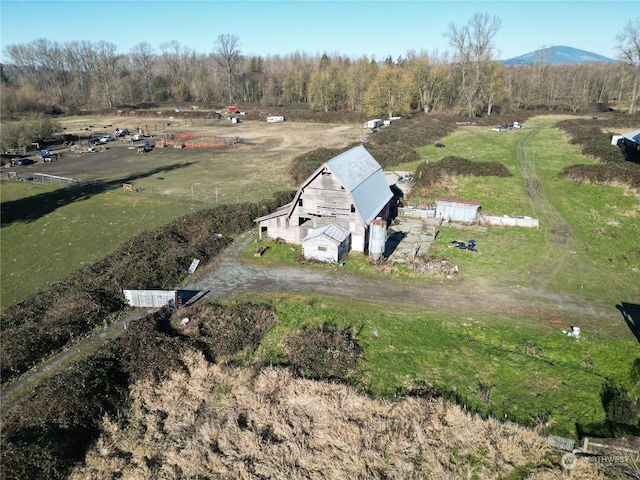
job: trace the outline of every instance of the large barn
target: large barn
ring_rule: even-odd
[[[254,220],[259,226],[259,238],[281,239],[286,242],[300,245],[310,232],[326,225],[334,224],[349,233],[351,250],[366,252],[368,248],[371,224],[377,217],[390,222],[390,212],[395,211],[391,205],[395,198],[385,178],[382,168],[364,146],[360,145],[342,153],[328,161],[320,167],[300,185],[292,202],[281,207],[277,211]]]

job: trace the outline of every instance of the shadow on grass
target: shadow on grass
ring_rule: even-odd
[[[161,173],[187,167],[192,163],[182,163],[153,169],[143,173],[113,180],[96,182],[63,188],[29,197],[2,203],[0,207],[0,225],[5,226],[17,222],[28,223],[36,220],[74,202],[88,199],[95,195],[111,189],[121,188],[123,183],[130,183],[134,181]]]
[[[640,342],[640,305],[629,303],[623,302],[619,305],[616,305],[616,307],[621,313],[627,325],[638,341]]]

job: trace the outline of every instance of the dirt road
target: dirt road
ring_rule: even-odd
[[[619,318],[620,314],[614,306],[606,306],[588,303],[578,296],[554,293],[526,287],[510,285],[490,285],[477,283],[470,279],[454,283],[427,278],[423,286],[401,284],[385,277],[374,278],[350,273],[340,269],[333,270],[299,266],[260,265],[259,261],[250,263],[242,259],[240,253],[255,237],[253,233],[248,233],[237,238],[220,256],[218,260],[200,272],[197,279],[186,284],[182,289],[201,291],[197,301],[213,301],[249,292],[293,292],[345,298],[345,303],[352,299],[391,305],[419,306],[437,308],[447,307],[464,309],[465,311],[502,312],[524,309],[551,312],[555,315],[588,319]],[[130,322],[143,318],[154,310],[148,309],[135,309],[122,318],[66,350],[48,359],[3,389],[1,395],[3,408],[30,391],[39,382],[73,360],[88,355],[110,340],[122,334]]]

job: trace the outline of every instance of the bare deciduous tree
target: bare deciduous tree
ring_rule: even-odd
[[[457,66],[460,77],[460,92],[463,105],[469,117],[475,116],[483,107],[481,99],[482,79],[491,78],[491,75],[483,75],[484,71],[491,68],[490,65],[493,60],[493,39],[502,25],[501,20],[497,15],[492,17],[487,14],[475,13],[466,25],[459,27],[454,24],[450,23],[444,36],[448,39],[450,46],[454,48],[454,60]]]
[[[634,20],[630,20],[616,38],[617,42],[618,58],[621,62],[624,76],[629,79],[629,90],[628,113],[632,114],[636,112],[640,85],[640,16]]]
[[[214,56],[216,61],[224,71],[227,77],[227,92],[229,101],[233,102],[234,97],[233,84],[233,80],[236,73],[236,68],[242,60],[241,53],[239,49],[239,38],[231,34],[220,34],[215,41]]]
[[[141,91],[143,101],[148,101],[152,99],[152,89],[153,67],[155,62],[156,56],[154,49],[147,42],[142,42],[135,45],[131,50],[129,55],[130,63],[134,77],[139,83],[139,87]]]

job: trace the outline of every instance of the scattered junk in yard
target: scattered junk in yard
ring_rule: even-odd
[[[152,151],[154,147],[155,146],[148,141],[145,141],[141,144],[136,145],[137,151],[139,153],[146,153]]]
[[[580,338],[580,327],[575,326],[571,326],[571,328],[569,331],[563,330],[561,331],[569,337]]]
[[[477,251],[476,246],[476,241],[472,239],[467,242],[467,243],[455,240],[450,243],[451,246],[458,249],[462,250]]]
[[[501,132],[509,130],[514,130],[521,129],[522,127],[521,123],[517,122],[513,122],[512,124],[504,123],[498,125],[491,129],[492,131],[496,131]]]
[[[164,148],[170,147],[177,148],[207,148],[226,147],[233,146],[237,144],[244,143],[244,139],[237,136],[235,137],[215,137],[215,139],[203,139],[206,141],[195,142],[192,140],[196,138],[196,135],[192,133],[185,133],[181,134],[167,134],[162,136],[160,143]]]
[[[284,122],[285,120],[283,116],[268,116],[265,120],[269,123],[275,123]]]
[[[434,145],[437,148],[444,148],[445,146],[445,145],[439,142],[435,142]]]
[[[200,259],[193,259],[188,269],[188,274],[193,274],[196,270],[199,265],[200,261]]]
[[[40,159],[44,162],[52,162],[53,160],[58,158],[58,153],[56,152],[52,152],[48,150],[40,150],[37,156]]]
[[[459,273],[458,266],[447,260],[443,259],[437,259],[427,256],[422,255],[415,258],[413,264],[413,270],[418,273],[429,274],[443,275],[448,278],[452,278]]]

